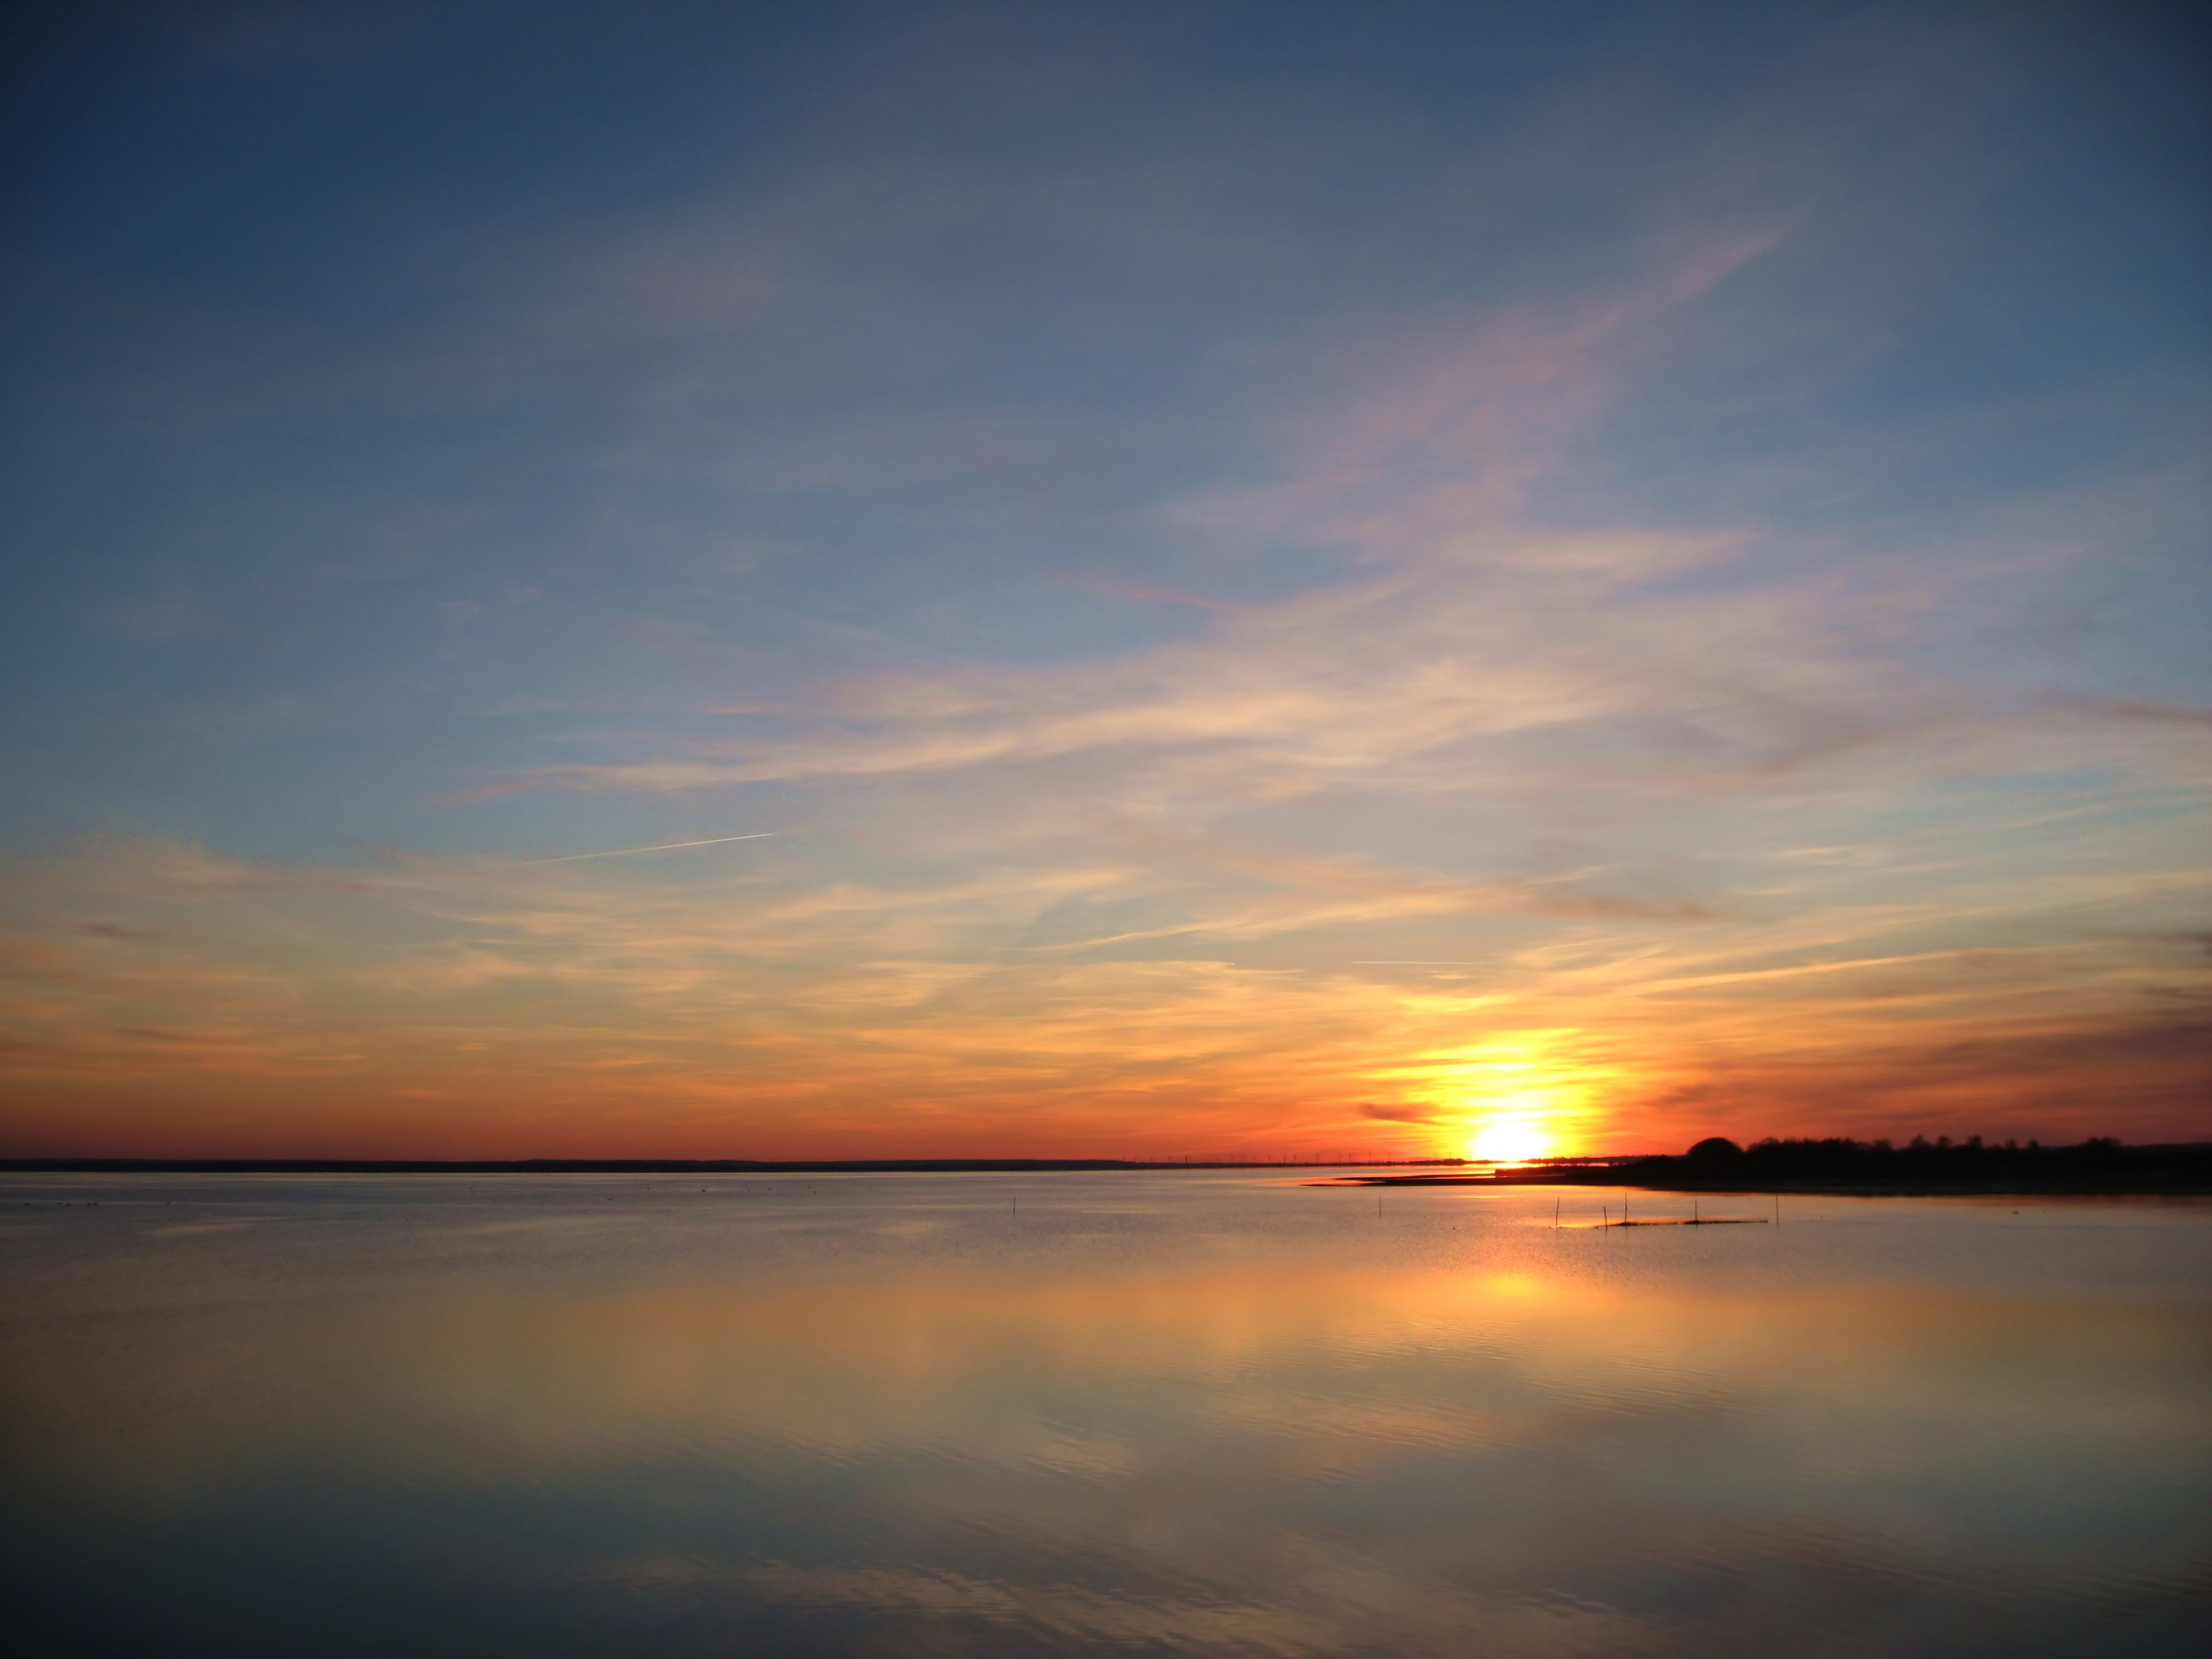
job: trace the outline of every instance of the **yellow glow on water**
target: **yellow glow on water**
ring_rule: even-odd
[[[1480,1282],[1480,1291],[1491,1297],[1512,1302],[1548,1301],[1559,1293],[1560,1288],[1529,1273],[1508,1273],[1490,1275]]]

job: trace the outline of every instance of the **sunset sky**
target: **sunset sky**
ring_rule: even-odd
[[[1707,1133],[2212,1139],[2211,173],[2205,29],[2149,4],[118,4],[40,9],[9,51],[0,690],[0,1154],[787,1157],[1509,1154],[1679,1148]]]

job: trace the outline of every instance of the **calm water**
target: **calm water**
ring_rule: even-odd
[[[1781,1226],[1555,1231],[1552,1193],[1337,1189],[1192,1175],[713,1178],[15,1178],[0,1182],[0,1565],[16,1651],[261,1654],[2196,1655],[2212,1650],[2212,1212],[2192,1203],[1783,1200]],[[1589,1221],[1616,1194],[1568,1192],[1564,1218]],[[1706,1214],[1769,1215],[1765,1199],[1703,1200]],[[1656,1194],[1638,1213],[1688,1213]]]

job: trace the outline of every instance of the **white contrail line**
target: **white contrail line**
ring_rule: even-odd
[[[517,861],[520,865],[535,865],[633,854],[664,850],[673,850],[774,836],[779,832],[757,832],[757,833],[672,843]]]

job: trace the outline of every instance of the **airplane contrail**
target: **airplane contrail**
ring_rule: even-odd
[[[532,865],[626,855],[664,850],[672,850],[775,836],[779,832],[757,832],[757,833],[657,845],[517,861],[520,865]]]

